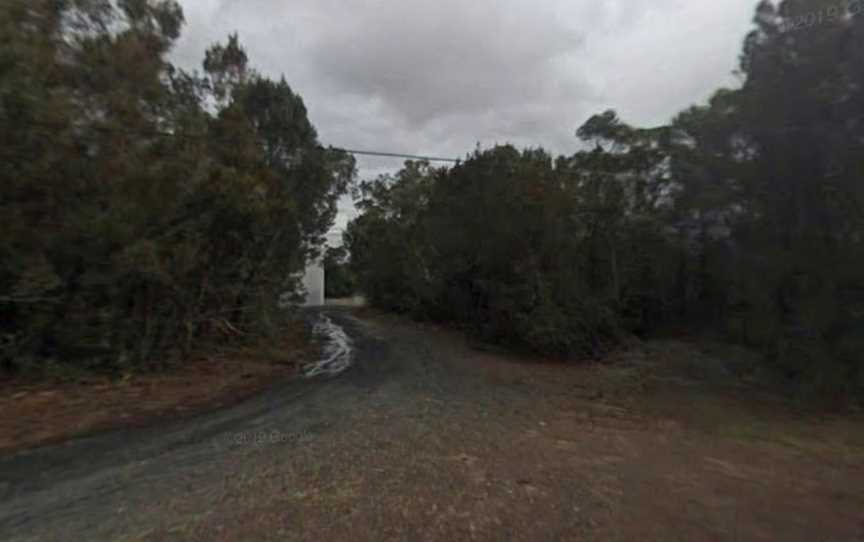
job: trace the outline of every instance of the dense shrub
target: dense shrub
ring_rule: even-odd
[[[864,55],[864,17],[839,17],[814,32],[790,32],[784,24],[803,5],[797,0],[760,3],[741,56],[741,88],[719,90],[708,103],[682,111],[668,126],[642,130],[623,124],[611,110],[592,117],[576,132],[587,150],[554,159],[540,149],[520,151],[508,145],[476,152],[450,170],[409,162],[399,174],[364,184],[360,217],[350,225],[346,239],[360,287],[374,304],[428,318],[457,322],[487,339],[528,347],[539,352],[579,358],[594,355],[625,333],[649,333],[665,323],[704,326],[761,351],[768,366],[806,394],[864,393]]]
[[[341,247],[331,247],[326,250],[323,261],[325,274],[325,296],[328,298],[343,298],[350,297],[356,293],[356,280],[349,266],[347,259],[347,249]]]
[[[283,81],[273,82],[251,71],[236,36],[208,51],[203,75],[184,73],[164,60],[183,23],[182,11],[174,1],[72,2],[9,0],[0,5],[0,215],[4,218],[0,239],[0,366],[6,370],[39,369],[51,364],[112,369],[147,365],[190,350],[205,341],[236,340],[267,331],[273,322],[279,294],[296,288],[289,278],[304,262],[333,219],[336,199],[354,170],[350,157],[320,147],[300,97]]]
[[[664,317],[659,303],[641,302],[638,312],[630,309],[638,296],[651,297],[661,286],[642,268],[651,266],[644,253],[627,247],[653,234],[654,243],[672,245],[658,231],[660,210],[640,214],[641,195],[625,193],[621,188],[625,175],[598,183],[575,168],[578,161],[598,158],[588,155],[555,161],[542,150],[523,151],[506,146],[476,153],[449,171],[434,169],[425,164],[410,163],[394,178],[385,177],[364,184],[363,215],[350,225],[345,237],[361,287],[373,304],[415,316],[459,323],[484,339],[526,348],[554,356],[597,357],[623,333],[645,327],[647,319]],[[621,217],[629,213],[634,223],[624,224]]]

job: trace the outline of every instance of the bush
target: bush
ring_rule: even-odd
[[[165,358],[180,356],[203,344],[243,341],[273,331],[280,294],[297,289],[289,277],[303,268],[311,250],[333,221],[338,197],[354,173],[353,160],[343,153],[321,148],[302,101],[284,81],[274,82],[247,68],[246,56],[235,36],[207,52],[204,77],[179,71],[164,60],[184,21],[178,4],[172,1],[114,2],[67,2],[11,0],[0,5],[0,119],[0,214],[5,218],[0,239],[0,368],[13,371],[40,370],[54,363],[90,369],[114,370],[158,364]]]

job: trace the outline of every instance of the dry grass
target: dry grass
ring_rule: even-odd
[[[8,380],[3,383],[0,395],[0,453],[10,453],[120,427],[147,425],[167,416],[188,415],[237,402],[294,375],[303,362],[315,355],[314,348],[300,328],[288,328],[277,343],[225,350],[216,355],[194,358],[183,364],[172,365],[157,373],[131,373],[119,378],[95,375],[84,376],[73,380]]]

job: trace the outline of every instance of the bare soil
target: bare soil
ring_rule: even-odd
[[[476,350],[454,332],[366,312],[362,319],[337,310],[332,317],[348,330],[357,348],[354,368],[333,380],[293,384],[214,415],[121,442],[107,437],[75,444],[68,450],[46,450],[0,462],[0,476],[10,476],[6,498],[0,500],[0,538],[15,540],[453,540],[864,541],[864,421],[860,414],[817,415],[718,374],[715,368],[747,362],[745,353],[680,341],[660,341],[632,345],[599,364],[564,365]],[[251,443],[235,436],[248,430],[276,436],[269,441]],[[90,454],[86,467],[73,460],[85,451]]]
[[[61,379],[30,379],[12,378],[0,379],[0,454],[7,454],[123,427],[145,426],[173,417],[190,416],[239,402],[256,394],[278,382],[294,377],[303,363],[318,354],[299,328],[286,328],[286,335],[274,346],[238,349],[195,359],[150,373],[130,373],[122,378],[92,375]],[[270,355],[278,347],[279,355]]]

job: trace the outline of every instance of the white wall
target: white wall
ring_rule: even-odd
[[[323,266],[323,252],[321,258],[308,264],[302,280],[302,285],[306,291],[305,306],[323,306],[325,303],[325,282],[326,278]],[[334,247],[341,246],[342,242],[342,229],[334,226],[332,230],[326,234],[326,241],[324,246],[319,248],[326,251],[327,247]]]
[[[325,275],[323,266],[320,261],[316,261],[310,263],[305,272],[302,283],[307,293],[305,304],[307,306],[319,306],[324,305],[325,295]]]

